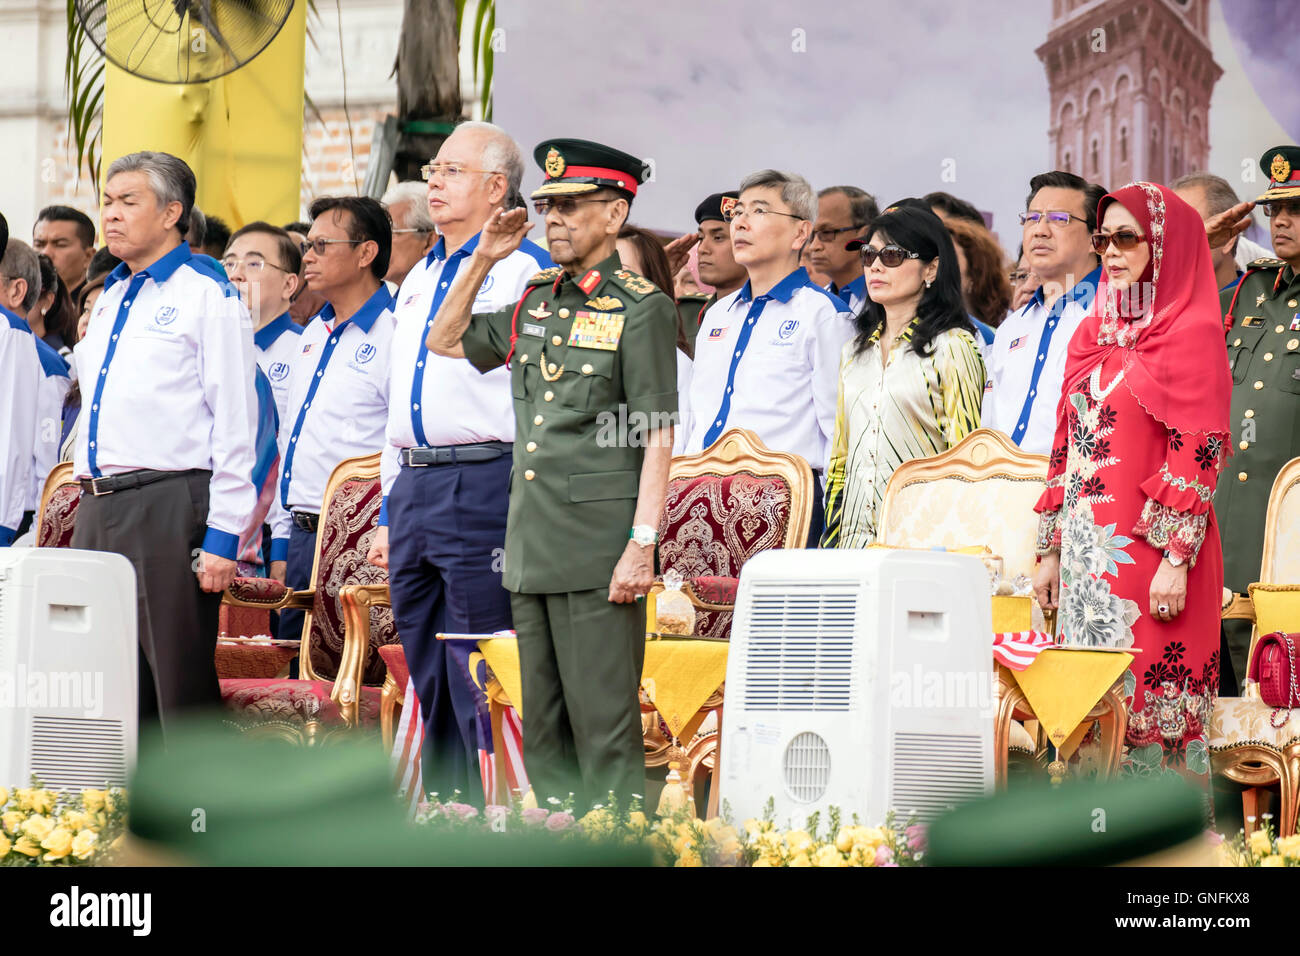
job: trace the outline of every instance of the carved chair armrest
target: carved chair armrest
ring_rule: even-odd
[[[272,578],[236,578],[229,588],[223,593],[223,603],[229,606],[269,610],[276,610],[288,608],[310,610],[314,602],[314,588],[297,591],[290,589],[284,584]]]
[[[1221,618],[1225,620],[1240,620],[1255,621],[1255,611],[1252,599],[1248,596],[1230,592],[1230,600],[1226,600],[1221,611]]]
[[[360,696],[363,678],[369,655],[371,630],[370,611],[372,607],[392,607],[388,584],[351,585],[340,588],[339,595],[344,621],[344,641],[337,676],[330,695],[338,705],[342,717],[349,726],[356,727],[360,716]]]

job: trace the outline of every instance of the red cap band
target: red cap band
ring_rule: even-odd
[[[585,166],[567,165],[562,176],[548,179],[548,182],[565,180],[575,178],[596,178],[617,181],[622,188],[635,195],[637,191],[637,183],[634,177],[627,173],[619,170],[609,168]]]

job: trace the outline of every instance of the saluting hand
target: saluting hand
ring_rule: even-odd
[[[528,222],[526,209],[519,208],[506,212],[498,206],[484,224],[475,253],[493,261],[502,260],[518,249],[524,237],[532,229],[532,223]]]
[[[200,552],[196,576],[201,587],[207,593],[218,593],[223,591],[231,585],[236,576],[237,568],[236,562],[204,551]]]
[[[1208,243],[1213,250],[1225,245],[1234,237],[1248,229],[1252,221],[1250,214],[1256,204],[1252,201],[1247,201],[1236,205],[1205,221]]]
[[[699,241],[699,233],[687,233],[667,244],[664,248],[669,264],[669,272],[674,278],[687,263],[690,251]],[[668,291],[671,295],[671,290],[663,290]]]
[[[638,545],[630,540],[615,568],[610,583],[608,600],[613,603],[631,603],[648,592],[653,581],[653,563],[652,548]]]

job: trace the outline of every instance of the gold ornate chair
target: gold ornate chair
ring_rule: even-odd
[[[957,446],[936,455],[900,464],[888,482],[878,518],[877,543],[891,547],[957,549],[983,545],[1002,559],[1004,575],[1008,580],[1022,574],[1033,578],[1038,519],[1033,509],[1045,487],[1048,457],[1024,452],[1001,432],[982,428],[969,433]],[[1005,781],[1009,749],[1034,755],[1038,749],[1033,737],[1011,718],[1013,707],[1000,707],[995,736],[995,769],[998,780]],[[999,666],[999,700],[1023,703],[1023,695],[1016,696],[1014,680]],[[1052,629],[1034,606],[1034,629]],[[1017,716],[1032,717],[1022,711]]]
[[[371,616],[367,605],[364,628],[359,607],[344,599],[343,591],[355,586],[381,586],[386,592],[386,573],[365,560],[374,535],[381,501],[378,454],[343,461],[332,473],[323,498],[311,587],[297,592],[270,578],[238,579],[226,593],[225,600],[233,606],[270,609],[297,608],[304,610],[303,637],[299,653],[300,680],[253,678],[222,680],[222,695],[235,723],[246,730],[279,735],[308,744],[318,741],[337,731],[378,724],[385,667],[377,655],[369,652],[375,647],[397,641],[390,611],[380,608]],[[351,643],[345,640],[345,622],[351,622],[355,633]]]
[[[1207,733],[1213,771],[1247,788],[1243,795],[1243,810],[1248,830],[1252,828],[1249,818],[1257,816],[1258,788],[1278,785],[1281,797],[1279,835],[1295,834],[1300,801],[1300,713],[1292,711],[1280,727],[1272,725],[1272,708],[1261,701],[1256,690],[1251,696],[1217,699]],[[1261,584],[1300,586],[1300,456],[1283,465],[1272,486],[1266,513],[1264,549],[1261,564]],[[1255,621],[1257,612],[1252,599],[1257,593],[1253,584],[1251,598],[1233,594],[1225,604],[1223,618]],[[1252,659],[1259,636],[1259,627],[1252,629],[1250,652]]]
[[[40,547],[70,547],[75,524],[75,518],[80,499],[81,490],[79,482],[73,477],[73,463],[61,462],[52,469],[43,487],[39,506],[36,545]]]

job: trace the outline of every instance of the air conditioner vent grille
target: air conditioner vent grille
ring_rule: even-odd
[[[981,797],[986,793],[990,752],[981,735],[900,733],[893,738],[893,767],[890,806],[902,819],[914,814],[921,820],[929,820],[962,803]]]
[[[794,737],[786,748],[783,759],[783,774],[787,791],[792,798],[800,802],[813,803],[825,794],[829,783],[831,764],[830,748],[822,737],[812,732],[803,732]]]
[[[119,720],[33,715],[30,752],[32,773],[38,777],[44,786],[59,790],[102,788],[108,785],[124,786],[126,782],[126,749],[122,724]]]
[[[790,587],[772,583],[754,588],[748,612],[748,637],[744,667],[744,708],[753,711],[850,711],[856,702],[856,679],[854,671],[854,638],[857,620],[858,588],[850,587],[798,591]]]

